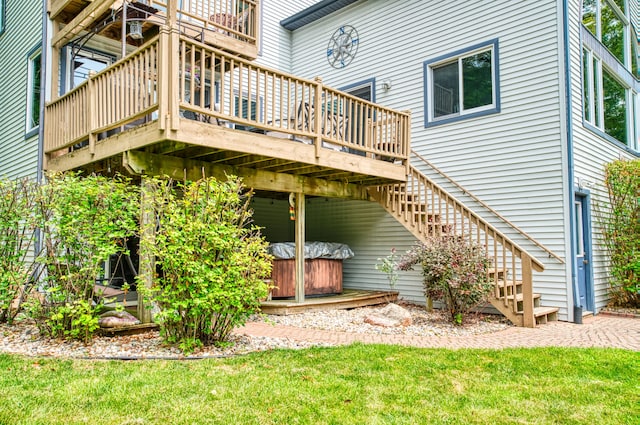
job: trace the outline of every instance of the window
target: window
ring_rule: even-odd
[[[637,87],[636,83],[638,76],[638,39],[637,34],[628,17],[629,8],[625,0],[584,0],[582,10],[583,70],[583,118],[588,127],[601,132],[634,150],[638,150],[637,133]]]
[[[466,118],[499,112],[498,67],[497,63],[498,53],[498,46],[497,39],[489,42],[456,52],[450,55],[425,62],[424,66],[425,80],[425,103],[426,117],[425,126],[438,124],[462,118]]]
[[[585,121],[610,136],[628,146],[636,149],[635,143],[632,139],[630,130],[634,124],[633,113],[634,115],[633,99],[636,95],[632,93],[631,89],[622,82],[613,71],[609,70],[593,52],[584,47],[583,52],[583,113]]]
[[[40,103],[41,81],[41,53],[39,49],[28,56],[27,104],[26,125],[27,134],[32,132],[40,125]]]
[[[78,50],[68,49],[68,56],[66,61],[67,77],[65,84],[66,91],[70,90],[79,85],[88,79],[91,73],[96,73],[101,71],[110,65],[115,61],[115,57],[90,49],[84,48]]]
[[[634,118],[635,136],[633,145],[630,147],[640,152],[640,95],[634,94],[633,98],[634,112]]]
[[[628,18],[625,14],[625,7],[624,0],[583,0],[583,24],[609,51],[616,58],[623,64],[629,67],[631,66],[631,55],[626,53],[630,51],[629,48],[631,36],[631,29]]]
[[[259,106],[261,112],[263,109],[263,101],[262,96],[259,100],[259,104],[256,100],[255,94],[250,97],[244,92],[241,99],[236,92],[234,99],[234,115],[239,118],[245,119],[251,121],[262,121],[262,113],[257,111]],[[251,126],[240,124],[236,124],[233,128],[241,130],[252,130]]]
[[[5,0],[0,0],[0,33],[1,35],[4,31],[5,25]]]

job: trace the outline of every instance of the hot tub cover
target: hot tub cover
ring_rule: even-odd
[[[304,251],[304,255],[305,259],[313,259],[317,258],[332,259],[347,259],[351,258],[355,255],[348,245],[340,243],[326,242],[305,242]],[[295,259],[295,242],[282,242],[280,243],[273,243],[269,245],[268,252],[278,259]]]

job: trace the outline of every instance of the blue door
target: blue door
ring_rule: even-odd
[[[579,306],[584,311],[594,311],[594,307],[592,299],[593,295],[593,289],[591,286],[591,273],[590,269],[591,253],[591,244],[590,221],[588,197],[583,194],[576,194],[574,205],[574,211],[576,227],[575,238],[575,244],[576,250],[575,254],[577,281],[578,281],[578,298]]]

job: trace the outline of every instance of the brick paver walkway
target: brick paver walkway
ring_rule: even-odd
[[[255,322],[248,323],[236,332],[254,336],[289,338],[293,340],[319,342],[338,344],[349,344],[354,342],[392,344],[429,348],[492,348],[557,346],[568,347],[612,347],[640,351],[640,319],[599,315],[586,321],[580,325],[564,322],[551,322],[533,329],[512,327],[495,333],[471,336],[434,336],[384,335],[362,334],[323,330],[309,329]]]

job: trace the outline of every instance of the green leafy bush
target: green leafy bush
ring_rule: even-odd
[[[144,234],[155,233],[155,241],[142,238],[141,245],[155,255],[159,274],[152,287],[146,290],[148,298],[152,299],[160,310],[155,317],[160,324],[163,336],[168,342],[179,344],[183,350],[189,351],[200,345],[225,341],[234,327],[244,324],[248,316],[259,309],[259,300],[267,295],[268,287],[264,280],[271,272],[271,258],[266,252],[267,244],[256,227],[251,225],[250,193],[246,193],[239,179],[231,176],[225,183],[209,178],[175,187],[171,181],[154,180],[147,183],[145,197],[153,200],[151,207],[154,211],[142,211],[157,217],[141,229]],[[139,282],[139,291],[145,286]]]
[[[464,318],[471,309],[486,301],[493,286],[487,272],[489,264],[484,248],[479,244],[469,241],[467,237],[449,236],[442,237],[431,237],[424,243],[419,243],[401,257],[398,262],[398,270],[410,270],[416,265],[421,266],[425,295],[429,298],[443,302],[450,315],[451,321],[457,324],[462,324]]]
[[[39,259],[46,271],[45,296],[34,298],[30,311],[42,331],[52,336],[86,339],[90,337],[97,328],[97,317],[102,307],[101,301],[96,302],[94,291],[96,279],[103,274],[104,263],[111,255],[126,251],[126,240],[134,235],[138,227],[137,221],[139,213],[139,190],[124,177],[82,176],[70,173],[49,176],[48,184],[41,186],[38,198],[38,214],[43,244],[43,254]]]
[[[14,180],[0,179],[0,322],[12,323],[20,309],[22,300],[33,282],[32,276],[35,271],[33,258],[36,254],[34,245],[35,237],[35,209],[38,186],[34,181],[27,179]]]
[[[618,160],[606,165],[605,170],[605,182],[608,190],[609,198],[608,208],[603,208],[600,217],[603,228],[604,244],[610,258],[610,291],[611,303],[617,306],[640,307],[640,159],[634,160]]]

